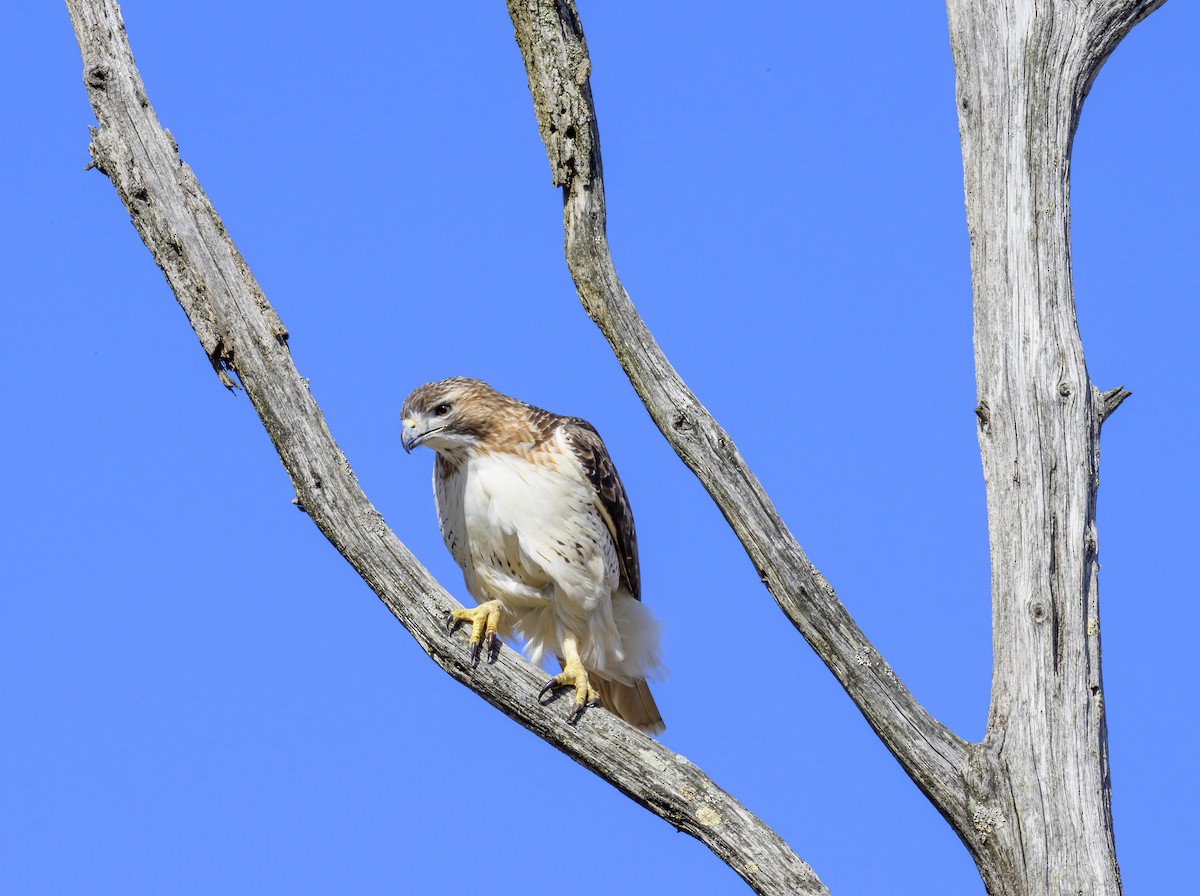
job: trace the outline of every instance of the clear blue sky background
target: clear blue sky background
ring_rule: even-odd
[[[5,326],[3,617],[0,638],[0,889],[14,893],[357,893],[396,892],[745,893],[742,882],[708,853],[496,712],[438,670],[295,506],[287,479],[248,401],[225,392],[105,177],[85,168],[90,114],[69,19],[61,3],[23,3],[11,10],[2,36]],[[669,744],[773,825],[836,893],[983,893],[969,857],[766,594],[721,517],[654,428],[575,296],[562,258],[560,213],[504,3],[185,4],[127,0],[124,16],[150,96],[290,331],[293,354],[364,488],[400,537],[457,596],[466,595],[435,528],[428,452],[402,455],[397,410],[411,387],[449,374],[473,375],[545,408],[590,418],[604,434],[635,504],[646,598],[664,621],[671,678],[658,688]],[[950,51],[941,4],[583,3],[609,192],[611,242],[624,283],[676,366],[730,432],[816,564],[913,692],[963,737],[978,739],[986,718],[990,665],[987,528],[975,429],[968,256]],[[1104,430],[1100,511],[1104,656],[1118,848],[1129,893],[1185,892],[1196,878],[1195,632],[1197,264],[1197,5],[1176,0],[1137,28],[1102,71],[1087,102],[1073,157],[1074,262],[1082,331],[1093,381],[1135,392]]]

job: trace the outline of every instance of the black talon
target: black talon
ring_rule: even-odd
[[[486,660],[487,664],[493,664],[496,660],[499,648],[499,643],[495,633],[490,633],[485,636]]]
[[[542,688],[539,692],[538,697],[539,704],[542,698],[548,691],[552,691],[555,686],[556,682],[555,678],[552,677]]]
[[[453,633],[457,627],[458,622],[454,618],[453,613],[448,611],[444,615],[444,623],[448,633]]]
[[[473,668],[477,668],[481,653],[482,646],[481,642],[475,641],[470,646],[470,652],[471,664]]]
[[[568,719],[568,724],[574,726],[583,715],[586,704],[582,704],[577,706],[569,716]]]

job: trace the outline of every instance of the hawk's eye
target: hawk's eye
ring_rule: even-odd
[[[452,405],[449,403],[442,403],[433,408],[433,414],[438,417],[444,417],[450,412]]]

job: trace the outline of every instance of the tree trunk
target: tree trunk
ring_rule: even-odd
[[[1128,29],[1163,2],[1047,2],[1043,0],[948,0],[948,11],[955,66],[972,268],[979,436],[986,482],[992,569],[994,662],[991,706],[985,739],[974,756],[969,784],[973,827],[966,838],[990,894],[1119,894],[1121,889],[1112,830],[1107,744],[1101,683],[1095,518],[1100,424],[1128,392],[1100,393],[1088,377],[1074,311],[1069,242],[1069,165],[1072,142],[1084,97],[1101,65]]]

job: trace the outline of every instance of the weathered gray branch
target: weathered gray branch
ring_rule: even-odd
[[[599,137],[589,84],[590,60],[573,0],[508,0],[555,185],[563,188],[566,259],[583,305],[602,331],[661,432],[704,485],[735,531],[776,601],[837,677],[876,732],[967,844],[991,893],[1119,893],[1110,811],[1106,735],[1102,712],[1096,570],[1095,503],[1100,422],[1129,394],[1120,389],[1101,395],[1087,377],[1075,319],[1070,275],[1068,170],[1071,145],[1083,100],[1102,64],[1129,29],[1164,1],[948,0],[956,71],[972,259],[980,441],[985,467],[992,548],[995,662],[990,720],[984,743],[968,746],[929,716],[894,676],[801,550],[730,439],[672,369],[619,283],[608,247]]]
[[[402,544],[363,494],[290,357],[286,330],[262,293],[190,168],[180,160],[177,146],[157,120],[135,65],[117,4],[111,0],[67,0],[83,59],[84,80],[99,125],[90,147],[95,164],[110,180],[196,331],[206,353],[228,387],[234,373],[260,415],[309,516],[439,666],[521,724],[676,827],[700,839],[760,893],[827,893],[810,868],[767,826],[716,785],[694,765],[609,714],[593,711],[572,727],[559,707],[543,708],[535,698],[545,673],[510,651],[502,651],[497,663],[473,670],[468,663],[464,635],[449,636],[441,619],[456,604]]]
[[[743,544],[761,578],[789,619],[818,653],[901,764],[943,813],[969,824],[964,783],[971,767],[968,745],[930,716],[908,691],[840,603],[831,586],[812,565],[731,440],[670,365],[620,283],[607,244],[603,176],[595,111],[589,86],[590,59],[573,0],[507,0],[525,64],[541,137],[546,145],[554,184],[563,188],[566,259],[585,309],[601,330],[660,431],[708,491]]]
[[[1122,386],[1101,393],[1100,398],[1100,414],[1102,422],[1116,410],[1133,393]]]

